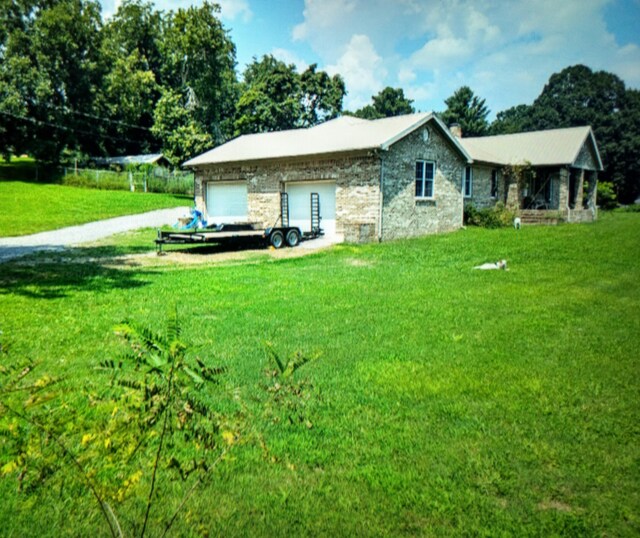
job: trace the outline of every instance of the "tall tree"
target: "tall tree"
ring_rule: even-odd
[[[528,128],[531,118],[531,106],[527,105],[521,104],[500,112],[496,115],[496,119],[492,122],[489,128],[488,134],[492,135],[505,134],[510,134],[532,130]]]
[[[127,57],[136,52],[146,63],[145,70],[151,71],[158,76],[162,68],[162,57],[160,49],[160,42],[163,32],[163,16],[161,12],[155,10],[152,3],[139,0],[124,0],[119,6],[114,16],[108,20],[103,29],[103,54],[108,60]],[[163,80],[157,80],[160,84]]]
[[[159,76],[162,68],[162,57],[160,51],[160,41],[163,30],[163,15],[154,9],[152,4],[136,0],[125,0],[118,8],[114,16],[108,20],[102,31],[103,36],[101,54],[105,72],[102,90],[98,97],[96,111],[103,120],[104,129],[110,137],[103,139],[102,150],[109,155],[127,154],[154,151],[158,149],[160,143],[151,133],[154,117],[154,107],[161,95]]]
[[[600,175],[602,180],[614,183],[619,200],[628,203],[640,196],[640,178],[638,161],[640,153],[640,103],[636,90],[627,90],[623,81],[613,74],[603,71],[595,72],[583,65],[574,65],[552,75],[533,105],[520,105],[498,114],[496,120],[491,127],[491,134],[590,125],[594,131],[605,169]]]
[[[230,133],[231,126],[229,121],[233,114],[237,93],[235,46],[227,32],[218,18],[219,6],[206,1],[199,7],[191,7],[170,12],[166,16],[161,44],[163,63],[160,75],[161,85],[183,94],[189,106],[189,111],[206,132],[210,133],[218,144],[223,141]]]
[[[300,83],[302,107],[302,125],[311,126],[336,117],[340,114],[346,90],[344,81],[340,75],[335,75],[331,78],[325,71],[317,71],[317,64],[311,64],[300,76]]]
[[[178,165],[192,157],[210,148],[215,144],[213,138],[194,117],[190,112],[189,105],[182,94],[172,89],[164,89],[162,97],[158,100],[154,112],[154,124],[152,130],[156,137],[161,140],[164,156],[174,165]]]
[[[244,73],[240,96],[236,106],[235,130],[237,134],[274,131],[289,129],[296,127],[302,115],[302,105],[300,101],[300,94],[301,90],[300,79],[293,64],[288,65],[270,55],[264,55],[261,60],[254,59],[252,63],[247,66]]]
[[[99,109],[105,120],[103,129],[110,135],[104,140],[103,148],[107,154],[115,155],[124,154],[146,153],[157,149],[157,142],[151,131],[154,120],[154,108],[160,91],[153,72],[148,67],[148,63],[135,49],[131,54],[117,58],[104,78],[103,87],[99,97]]]
[[[376,95],[371,97],[373,104],[367,105],[354,113],[355,116],[365,119],[376,119],[414,113],[415,111],[412,105],[413,101],[405,97],[403,89],[399,88],[386,87]]]
[[[95,98],[100,86],[99,30],[101,25],[100,8],[98,2],[79,0],[60,0],[56,2],[27,2],[9,3],[24,9],[12,19],[11,32],[6,35],[0,66],[0,110],[11,122],[11,129],[16,136],[12,151],[29,151],[42,160],[56,160],[65,148],[93,151],[99,138],[99,127],[91,118]],[[8,13],[3,9],[3,17]],[[19,102],[14,98],[19,94]]]
[[[488,127],[487,117],[490,112],[485,103],[485,99],[482,99],[475,95],[469,86],[463,86],[445,101],[447,108],[442,114],[442,120],[447,124],[458,123],[462,130],[463,136],[481,136],[487,133]]]
[[[240,95],[237,103],[234,127],[236,134],[275,131],[300,127],[311,126],[337,116],[341,111],[345,89],[344,82],[339,75],[331,77],[324,71],[318,71],[315,64],[308,67],[302,74],[298,74],[296,67],[292,64],[288,65],[270,55],[265,55],[260,60],[256,59],[245,69]]]

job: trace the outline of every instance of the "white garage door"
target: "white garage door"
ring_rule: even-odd
[[[320,225],[326,236],[331,236],[335,235],[336,225],[336,186],[335,182],[322,182],[318,183],[291,183],[287,184],[286,189],[289,199],[290,225],[300,227],[302,231],[311,231],[310,217],[311,219],[310,198],[310,193],[318,193],[320,201],[320,211],[321,221]]]
[[[236,182],[232,183],[209,183],[207,186],[207,220],[211,223],[219,224],[226,223],[230,223],[247,222],[248,203],[247,188],[246,182]]]

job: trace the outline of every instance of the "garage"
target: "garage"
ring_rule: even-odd
[[[311,232],[311,214],[310,193],[319,193],[320,204],[321,228],[324,230],[325,236],[334,236],[336,231],[336,182],[321,182],[309,183],[306,182],[302,183],[288,183],[285,188],[288,194],[289,204],[290,225],[299,227],[304,232]]]
[[[209,223],[230,223],[247,222],[248,199],[247,192],[247,184],[244,182],[214,183],[208,183],[206,197],[207,219]]]

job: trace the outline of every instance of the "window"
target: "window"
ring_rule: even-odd
[[[491,189],[490,196],[493,198],[497,198],[498,194],[498,171],[494,168],[491,173]]]
[[[463,191],[464,197],[472,197],[472,184],[473,180],[472,169],[470,166],[467,166],[464,171],[463,178]]]
[[[429,161],[424,161],[420,160],[416,161],[415,184],[415,196],[418,198],[433,198],[434,188],[435,162]]]

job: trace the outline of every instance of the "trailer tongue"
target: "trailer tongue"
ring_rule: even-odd
[[[289,226],[289,206],[287,193],[281,193],[280,204],[280,215],[273,227],[262,229],[253,223],[240,223],[212,225],[199,230],[178,232],[158,230],[155,241],[158,255],[162,254],[162,247],[166,244],[203,244],[207,243],[249,245],[259,243],[266,245],[271,245],[275,248],[280,248],[284,246],[295,247],[302,241],[316,238],[325,234],[319,224],[321,220],[320,209],[320,199],[318,193],[311,193],[310,198],[310,231],[302,231],[298,226]]]

